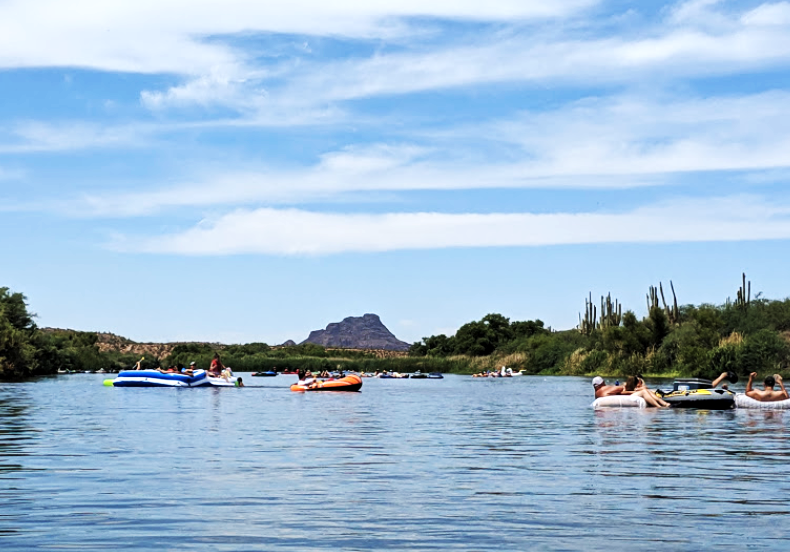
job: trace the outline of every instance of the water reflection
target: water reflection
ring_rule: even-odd
[[[37,436],[34,430],[29,426],[27,416],[30,406],[28,394],[24,386],[20,384],[6,384],[0,391],[0,479],[7,480],[10,472],[22,471],[25,467],[20,462],[26,454],[26,444]]]

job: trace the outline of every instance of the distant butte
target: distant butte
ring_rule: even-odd
[[[384,325],[377,314],[365,314],[361,317],[348,317],[341,322],[331,323],[323,330],[316,330],[311,332],[307,339],[302,342],[320,345],[325,347],[359,349],[371,349],[397,351],[406,351],[411,347],[408,343],[398,340]]]

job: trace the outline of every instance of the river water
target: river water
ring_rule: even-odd
[[[565,377],[521,377],[492,380],[450,375],[443,380],[365,380],[361,393],[291,393],[287,387],[295,377],[245,378],[246,388],[151,389],[103,387],[105,376],[77,374],[17,384],[0,384],[0,550],[607,550],[716,550],[749,545],[761,550],[788,550],[790,534],[790,412],[667,410],[591,410],[592,390],[589,379]]]

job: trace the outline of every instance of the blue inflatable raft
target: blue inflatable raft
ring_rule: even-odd
[[[156,370],[126,370],[120,372],[116,378],[112,381],[114,387],[195,387],[207,385],[211,385],[205,370],[196,370],[192,376],[173,372],[160,372]]]

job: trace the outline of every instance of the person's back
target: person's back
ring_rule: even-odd
[[[616,395],[622,394],[624,390],[624,386],[618,385],[605,385],[605,382],[602,377],[596,376],[593,380],[592,384],[595,390],[595,397],[598,398],[607,396]]]
[[[753,380],[757,372],[752,372],[747,383],[745,394],[754,399],[763,402],[771,402],[789,399],[788,393],[784,387],[782,377],[778,374],[771,376],[767,376],[764,381],[764,390],[752,389]],[[775,390],[774,386],[778,384],[781,390]]]

